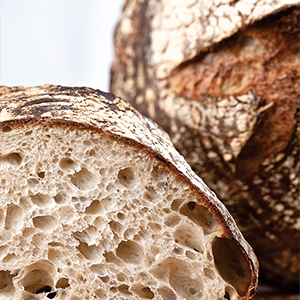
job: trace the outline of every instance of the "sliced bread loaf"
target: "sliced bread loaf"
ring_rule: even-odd
[[[258,262],[252,249],[242,236],[230,214],[215,195],[193,171],[173,147],[167,135],[151,121],[138,113],[128,103],[113,95],[86,88],[72,88],[48,85],[35,88],[0,88],[0,299],[155,299],[172,300],[187,299],[194,300],[249,299],[255,294],[258,271]]]

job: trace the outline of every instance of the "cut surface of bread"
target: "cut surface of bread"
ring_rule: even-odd
[[[30,89],[21,88],[15,91],[6,90],[0,101],[0,299],[160,299],[164,300],[197,299],[250,299],[255,292],[257,281],[257,263],[254,253],[242,236],[225,208],[175,151],[165,134],[153,123],[136,112],[125,102],[111,95],[89,89],[44,86]]]

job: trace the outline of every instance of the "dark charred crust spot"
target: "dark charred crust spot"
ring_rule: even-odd
[[[56,104],[57,102],[60,106],[62,101],[63,102],[65,100],[61,100],[59,101],[55,99],[51,99],[51,98],[46,97],[44,98],[43,98],[35,100],[29,101],[20,106],[20,109],[30,106],[34,106],[34,105],[50,103],[52,104],[56,102]],[[67,102],[66,100],[65,102]]]

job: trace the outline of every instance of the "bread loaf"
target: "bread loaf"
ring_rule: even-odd
[[[153,119],[168,132],[174,145],[195,171],[217,195],[230,211],[246,238],[254,248],[259,258],[261,280],[299,291],[300,251],[299,247],[300,231],[299,172],[299,110],[300,106],[299,1],[203,1],[191,1],[159,0],[141,1],[127,0],[115,33],[115,58],[112,66],[111,91],[126,99],[143,114]]]
[[[145,299],[178,300],[183,299],[222,300],[250,299],[255,294],[258,272],[258,262],[252,249],[242,236],[233,219],[224,206],[175,150],[166,134],[151,121],[145,118],[123,101],[113,95],[86,88],[73,88],[46,85],[34,88],[0,88],[0,294],[0,299]]]

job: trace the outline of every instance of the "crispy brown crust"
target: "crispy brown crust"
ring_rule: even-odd
[[[89,130],[121,141],[137,148],[155,158],[175,175],[178,179],[187,183],[198,196],[199,200],[206,205],[209,210],[223,226],[225,237],[235,240],[247,259],[252,276],[248,291],[243,299],[249,299],[255,293],[258,274],[258,262],[252,249],[242,236],[233,219],[225,207],[207,187],[193,172],[184,160],[174,149],[167,135],[150,120],[145,118],[136,111],[126,102],[112,94],[107,94],[100,91],[86,88],[74,88],[46,85],[41,87],[31,88],[13,88],[10,93],[7,87],[0,88],[2,95],[0,99],[0,131],[8,127],[14,128],[39,124],[50,126],[63,126],[70,127],[80,130]]]

